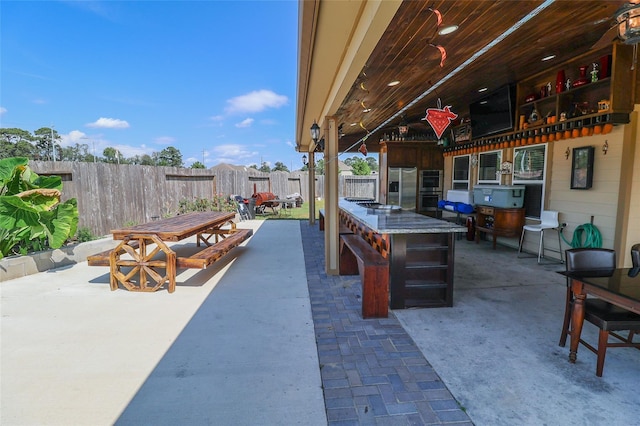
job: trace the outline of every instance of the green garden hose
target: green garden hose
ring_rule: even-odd
[[[561,235],[564,242],[574,248],[602,248],[602,238],[598,229],[592,224],[584,224],[577,227],[574,231],[571,242],[567,241],[561,232]]]

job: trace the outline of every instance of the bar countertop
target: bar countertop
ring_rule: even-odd
[[[452,233],[467,232],[467,228],[442,220],[408,211],[394,211],[392,212],[369,208],[359,205],[355,202],[339,199],[339,207],[363,222],[373,230],[381,234],[438,233]]]

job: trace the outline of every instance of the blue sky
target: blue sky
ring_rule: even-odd
[[[295,112],[297,72],[297,1],[2,1],[0,5],[0,127],[16,127],[33,132],[39,128],[53,126],[63,138],[62,146],[85,143],[100,156],[105,147],[118,148],[125,157],[158,152],[169,146],[179,148],[186,166],[197,160],[210,167],[222,162],[241,165],[282,162],[292,170],[301,168],[301,154],[295,152]]]

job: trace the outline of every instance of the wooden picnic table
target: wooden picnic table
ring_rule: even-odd
[[[121,283],[127,290],[148,292],[155,291],[169,281],[168,290],[171,294],[175,289],[177,268],[205,268],[216,261],[252,235],[252,229],[237,229],[234,221],[236,212],[196,212],[125,228],[112,230],[113,239],[122,241],[116,248],[93,256],[89,256],[88,261],[90,266],[110,266],[110,290],[116,290]],[[179,241],[195,235],[198,248],[203,244],[207,247],[188,257],[180,257],[165,243]]]

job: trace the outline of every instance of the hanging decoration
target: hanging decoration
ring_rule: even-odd
[[[366,145],[363,141],[362,143],[358,150],[361,153],[366,157],[368,152],[367,151]]]
[[[431,43],[428,44],[433,47],[434,47],[440,51],[441,56],[440,67],[443,68],[444,64],[447,57],[446,49],[442,46]],[[428,10],[432,12],[437,17],[436,28],[434,34],[437,33],[438,29],[441,25],[443,21],[443,17],[439,10],[429,7]]]
[[[439,10],[429,7],[428,10],[432,12],[436,15],[437,19],[437,23],[436,26],[439,27],[442,23],[442,15],[439,11]]]
[[[438,108],[428,108],[426,111],[426,115],[424,119],[429,123],[440,140],[444,132],[453,120],[454,120],[459,116],[451,111],[451,106],[446,106],[443,108],[441,108],[441,101],[442,100],[438,99]]]
[[[440,51],[441,56],[440,67],[442,68],[444,65],[445,61],[447,58],[447,54],[446,50],[443,46],[439,45],[436,45],[432,43],[429,44],[429,45],[436,48]]]

